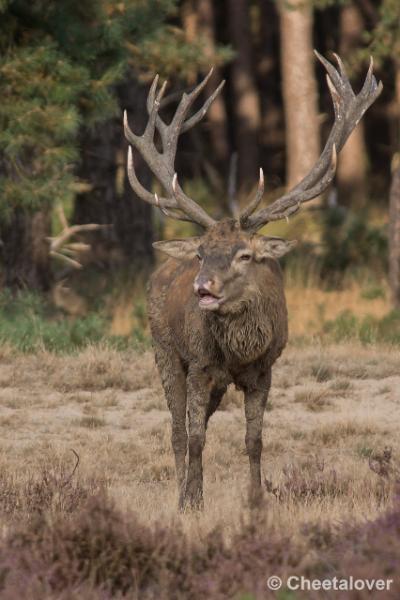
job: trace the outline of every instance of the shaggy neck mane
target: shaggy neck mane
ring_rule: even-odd
[[[228,360],[234,360],[244,364],[254,361],[265,352],[272,338],[273,331],[270,315],[271,306],[269,300],[258,296],[253,300],[247,303],[243,306],[243,310],[237,313],[222,315],[211,313],[207,315],[209,325],[211,332],[222,352]]]

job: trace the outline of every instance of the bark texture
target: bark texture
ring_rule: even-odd
[[[238,177],[240,186],[252,186],[258,178],[259,158],[258,137],[261,123],[260,102],[258,91],[254,78],[249,15],[249,8],[247,0],[227,0],[228,16],[231,42],[237,54],[231,66],[232,77],[233,107],[235,122],[235,142],[238,153]]]
[[[400,309],[400,61],[397,61],[395,75],[395,85],[397,104],[397,122],[395,126],[397,130],[397,137],[398,143],[397,152],[392,161],[392,178],[390,191],[389,226],[389,278],[391,289],[393,306]]]
[[[217,168],[226,176],[230,155],[230,150],[228,134],[227,114],[223,96],[219,94],[208,109],[207,118],[209,125],[209,132],[212,144],[213,151],[215,155]],[[214,9],[212,0],[197,0],[197,8],[199,33],[206,43],[205,50],[205,54],[211,59],[215,55],[216,43],[216,29]],[[216,88],[222,79],[220,71],[216,67],[212,76],[205,89],[205,96],[209,97]]]
[[[298,183],[311,168],[318,158],[320,149],[317,101],[317,86],[314,73],[313,40],[312,36],[313,26],[313,11],[311,6],[301,0],[295,0],[288,6],[285,0],[280,0],[281,52],[284,106],[286,126],[287,170],[287,185],[290,187]]]
[[[260,14],[261,18],[260,29],[258,73],[258,84],[260,91],[260,95],[262,111],[262,118],[260,142],[263,153],[261,164],[270,178],[270,174],[275,174],[276,180],[272,182],[274,186],[280,185],[284,174],[282,168],[282,157],[285,145],[283,105],[282,94],[280,82],[280,54],[279,31],[279,17],[275,0],[262,0],[260,7]]]
[[[390,208],[389,241],[390,245],[389,256],[389,274],[392,297],[392,303],[395,308],[400,308],[400,154],[395,157],[390,192]]]
[[[338,165],[337,176],[339,203],[345,205],[360,208],[365,205],[366,197],[366,182],[367,158],[364,122],[360,122],[350,136],[341,152],[341,156]],[[352,52],[361,45],[364,28],[363,19],[356,5],[349,4],[342,7],[340,15],[340,55],[343,60],[351,56]]]

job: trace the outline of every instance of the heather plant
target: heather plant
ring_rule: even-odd
[[[76,463],[71,469],[64,460],[57,464],[53,464],[47,460],[37,472],[29,475],[26,480],[20,481],[10,472],[2,472],[0,476],[0,519],[9,518],[24,519],[40,515],[65,513],[69,514],[77,511],[84,505],[88,498],[98,493],[103,488],[103,483],[93,478],[84,479],[75,474],[79,463],[79,456],[73,451],[76,458]]]
[[[365,578],[394,578],[393,589],[382,598],[398,598],[400,587],[395,578],[395,570],[400,558],[400,497],[395,496],[393,506],[387,513],[373,521],[357,526],[342,525],[334,527],[315,523],[304,528],[302,541],[293,540],[275,531],[272,525],[267,523],[265,511],[257,511],[248,519],[243,518],[241,527],[228,543],[219,527],[201,541],[190,541],[179,524],[167,527],[157,524],[150,526],[141,522],[139,515],[118,512],[105,492],[88,498],[78,511],[51,519],[42,514],[26,522],[6,536],[1,545],[0,574],[1,597],[7,600],[15,598],[36,600],[83,597],[92,599],[124,598],[154,600],[161,597],[166,599],[223,600],[230,598],[260,600],[276,598],[275,593],[266,588],[266,578],[272,574],[285,578],[289,574],[304,574],[310,578],[344,577]],[[356,592],[341,596],[337,591],[325,597],[367,599],[369,592]],[[309,591],[306,598],[319,598],[318,592]],[[279,598],[286,598],[284,589]]]
[[[151,528],[141,523],[136,515],[125,515],[115,509],[111,501],[101,494],[90,499],[85,507],[70,518],[63,516],[53,522],[41,517],[32,521],[10,535],[4,544],[0,568],[3,573],[2,597],[34,597],[35,592],[51,592],[54,598],[64,591],[77,589],[90,583],[92,589],[98,590],[100,599],[106,592],[117,598],[119,594],[132,598],[188,598],[221,600],[250,592],[257,598],[263,597],[265,573],[270,569],[280,572],[284,567],[293,568],[299,561],[300,555],[290,547],[290,541],[271,535],[260,522],[246,523],[228,547],[219,529],[213,531],[203,543],[189,543],[179,526],[168,528],[158,525]]]
[[[315,456],[306,460],[301,464],[292,463],[285,466],[282,471],[282,480],[277,484],[273,484],[270,480],[265,479],[264,484],[267,491],[275,496],[279,502],[306,502],[312,499],[324,500],[327,497],[333,497],[349,493],[351,484],[351,480],[340,475],[335,468],[326,469],[324,461]]]

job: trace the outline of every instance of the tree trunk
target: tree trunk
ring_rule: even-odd
[[[350,136],[341,152],[337,173],[339,204],[360,208],[365,206],[366,196],[366,180],[367,158],[364,122],[361,121]],[[361,45],[364,26],[362,17],[357,7],[353,3],[342,7],[340,17],[340,56],[345,60],[357,48]]]
[[[113,225],[109,229],[94,233],[91,238],[92,250],[96,259],[107,265],[132,265],[139,269],[147,267],[153,260],[152,242],[153,238],[151,207],[136,196],[129,184],[126,171],[127,144],[123,133],[122,120],[118,118],[97,126],[91,131],[84,131],[82,137],[82,161],[79,173],[80,177],[91,184],[92,188],[89,192],[81,194],[77,197],[73,219],[75,223],[86,223],[91,222]],[[131,124],[138,134],[143,132],[147,118],[145,105],[146,91],[135,82],[130,81],[121,85],[117,90],[121,108],[127,108]],[[134,150],[134,160],[137,173],[144,186],[149,188],[151,181],[150,173],[140,156]]]
[[[314,71],[314,65],[312,37],[313,27],[313,16],[312,7],[301,0],[293,0],[288,8],[285,0],[279,0],[280,10],[281,52],[284,106],[286,127],[287,167],[287,185],[291,187],[299,182],[311,168],[318,158],[320,148],[317,103],[317,86]]]
[[[389,230],[389,278],[391,290],[393,307],[400,309],[400,149],[398,148],[392,162],[392,179],[390,191]],[[396,68],[395,82],[397,105],[400,108],[400,61],[397,61]],[[397,116],[397,123],[398,135],[400,135],[400,112]]]
[[[228,132],[227,117],[225,103],[223,96],[220,93],[208,109],[207,117],[209,125],[209,131],[213,149],[215,155],[217,168],[225,179],[227,174],[230,156],[230,150],[228,136]],[[197,9],[199,33],[206,42],[204,53],[211,60],[215,54],[216,38],[215,16],[213,4],[212,0],[197,0]],[[210,96],[222,79],[218,68],[216,68],[205,90],[205,96]]]
[[[284,174],[283,153],[285,145],[284,124],[284,117],[282,107],[282,98],[280,78],[279,17],[275,0],[263,0],[260,4],[260,18],[261,16],[259,59],[257,71],[262,111],[262,117],[260,143],[263,154],[261,163],[265,168],[266,174],[274,173],[276,180],[272,182],[268,176],[269,183],[275,187],[281,185]]]
[[[389,274],[392,297],[392,303],[395,308],[400,308],[400,155],[397,155],[393,163],[393,168],[392,181],[390,191],[390,209],[389,213],[390,217],[389,230]]]
[[[31,290],[46,291],[50,288],[52,277],[49,253],[49,245],[46,239],[50,234],[50,213],[44,209],[35,213],[31,213],[20,208],[16,208],[13,213],[9,222],[1,224],[0,236],[1,240],[1,255],[3,270],[1,277],[3,286],[8,287],[14,290],[27,288]]]
[[[259,95],[254,78],[248,4],[247,0],[228,0],[227,4],[230,35],[230,40],[237,54],[231,66],[231,74],[233,97],[233,108],[235,120],[235,141],[238,154],[238,177],[240,186],[253,186],[258,177],[259,159],[258,138],[261,120]]]

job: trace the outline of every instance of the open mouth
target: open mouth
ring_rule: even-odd
[[[199,303],[200,308],[215,308],[220,305],[223,299],[220,297],[214,295],[205,289],[198,289]]]

